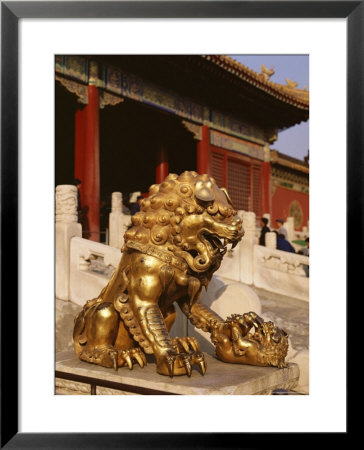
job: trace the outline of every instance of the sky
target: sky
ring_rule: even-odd
[[[299,83],[297,88],[302,89],[306,86],[309,90],[309,55],[228,55],[248,67],[259,73],[261,72],[260,66],[263,64],[268,69],[274,68],[275,74],[270,78],[271,81],[281,84],[286,84],[286,78]],[[303,160],[307,154],[309,147],[309,121],[307,121],[285,130],[278,133],[278,140],[270,146],[271,148],[290,156]]]

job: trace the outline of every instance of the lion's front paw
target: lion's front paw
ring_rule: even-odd
[[[252,311],[247,313],[241,314],[233,314],[226,319],[225,323],[229,325],[230,327],[238,324],[243,335],[245,335],[253,328],[258,329],[262,327],[265,321],[258,315]]]
[[[191,336],[186,336],[188,337],[177,337],[172,339],[172,346],[175,347],[178,353],[190,353],[195,352],[199,353],[200,351],[199,343],[198,343],[197,339]]]
[[[187,374],[190,378],[192,371],[192,365],[197,364],[200,368],[202,375],[204,375],[206,371],[207,365],[203,353],[199,352],[185,353],[187,352],[179,353],[171,351],[157,358],[157,372],[164,375],[169,375],[171,378],[175,375],[183,375]]]
[[[140,348],[134,348],[123,350],[117,350],[112,346],[108,346],[96,346],[92,348],[87,347],[81,352],[79,356],[81,360],[110,368],[113,367],[116,371],[119,367],[128,366],[131,370],[135,361],[143,368],[147,363],[146,358],[143,352]]]

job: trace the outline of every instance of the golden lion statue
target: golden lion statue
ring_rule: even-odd
[[[217,357],[225,362],[284,367],[288,346],[288,338],[285,332],[277,328],[270,322],[266,323],[253,312],[241,315],[233,315],[225,321],[198,301],[203,287],[207,288],[213,274],[219,267],[229,244],[233,247],[243,238],[242,222],[238,219],[226,190],[219,188],[213,178],[193,172],[185,172],[180,175],[170,174],[162,184],[150,186],[149,197],[142,200],[141,211],[132,217],[132,226],[126,231],[122,258],[109,282],[96,299],[87,302],[75,320],[73,339],[75,351],[81,360],[107,367],[133,367],[135,361],[142,367],[147,363],[145,354],[153,354],[156,361],[157,372],[164,375],[190,375],[194,364],[199,366],[203,375],[206,371],[206,363],[195,338],[191,337],[171,338],[168,333],[176,318],[175,302],[195,327],[211,333],[211,340],[215,344]]]

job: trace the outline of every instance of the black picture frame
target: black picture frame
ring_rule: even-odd
[[[363,183],[361,174],[363,170],[363,154],[364,42],[364,1],[259,1],[118,1],[114,2],[102,1],[85,2],[9,1],[1,2],[1,308],[1,448],[17,449],[114,448],[136,449],[141,448],[256,448],[261,446],[262,440],[271,439],[268,434],[259,438],[259,445],[253,433],[230,433],[227,437],[226,433],[172,433],[132,433],[18,433],[18,325],[8,317],[17,319],[18,313],[18,272],[7,267],[18,267],[18,47],[18,23],[21,18],[235,18],[347,18],[347,24],[347,199],[347,304],[351,292],[355,293],[363,273],[362,251],[363,247]],[[353,256],[354,250],[360,253],[359,258]],[[9,335],[12,340],[9,346]]]

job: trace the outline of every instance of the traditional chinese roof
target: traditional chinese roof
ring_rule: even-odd
[[[297,89],[297,84],[287,79],[287,85],[273,83],[269,78],[269,71],[265,70],[260,74],[256,72],[226,55],[187,55],[183,57],[190,70],[195,70],[201,78],[205,78],[205,86],[213,86],[213,93],[209,95],[215,102],[219,102],[226,110],[230,110],[236,117],[243,116],[264,127],[272,127],[278,130],[282,130],[309,119],[309,91]],[[204,92],[204,87],[200,85],[200,91]],[[196,80],[197,85],[200,80]]]
[[[271,81],[262,73],[259,74],[248,67],[228,56],[224,55],[203,55],[203,57],[248,83],[257,88],[278,99],[283,102],[291,104],[300,109],[307,110],[309,109],[309,92],[306,90],[296,89],[296,83],[287,80],[287,85],[278,84]]]
[[[308,119],[309,115],[309,106],[308,91],[296,89],[296,83],[290,82],[286,86],[271,82],[269,78],[269,70],[259,74],[229,57],[222,55],[115,55],[67,56],[57,55],[56,60],[56,70],[59,76],[79,81],[85,85],[89,82],[91,62],[97,62],[99,69],[97,85],[107,92],[153,105],[198,123],[211,122],[215,128],[223,131],[232,132],[237,136],[255,136],[253,129],[260,129],[264,135],[262,139],[269,142],[275,141],[278,130],[283,130]],[[244,125],[246,131],[239,130]]]
[[[306,161],[302,161],[298,159],[281,153],[276,150],[271,150],[270,156],[271,162],[274,166],[274,164],[280,165],[306,174],[309,174],[309,167],[307,162]]]

